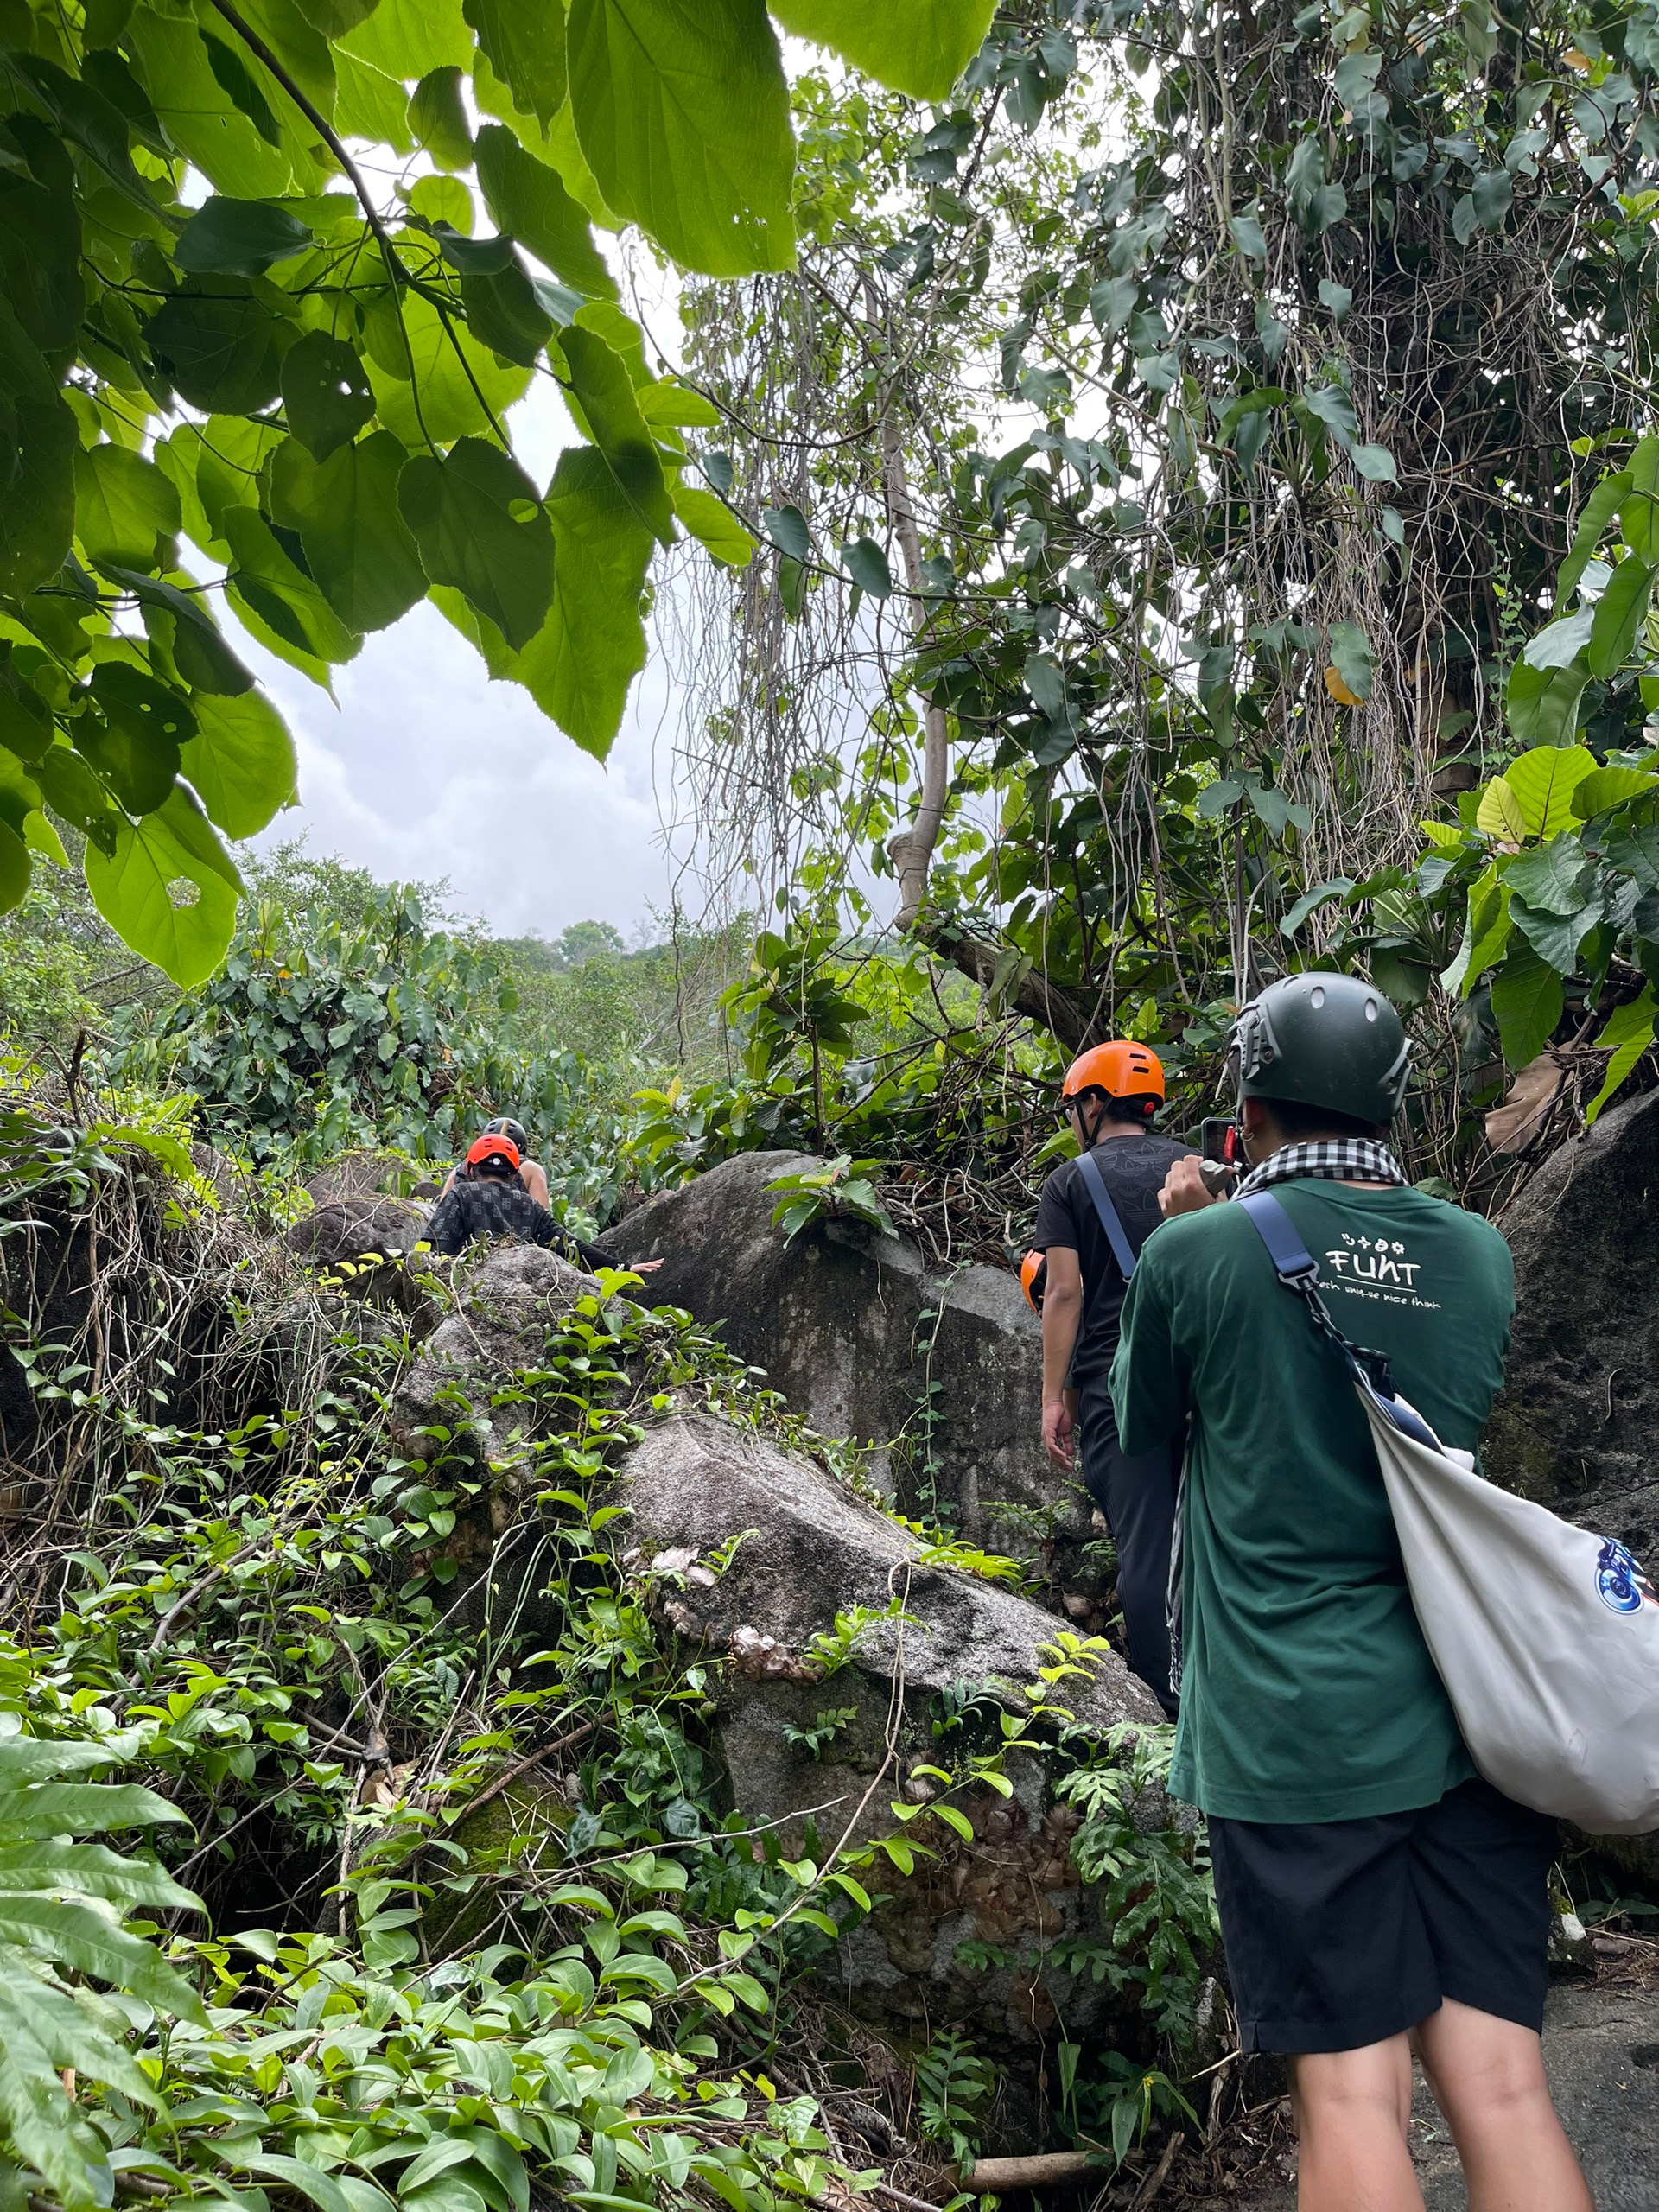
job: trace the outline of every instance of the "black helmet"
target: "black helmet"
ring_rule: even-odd
[[[515,1146],[522,1158],[528,1151],[528,1139],[523,1125],[512,1117],[500,1116],[491,1120],[485,1126],[483,1135],[504,1135]]]
[[[1359,977],[1314,971],[1286,977],[1270,985],[1241,1011],[1234,1027],[1230,1063],[1239,1097],[1297,1103],[1375,1126],[1390,1123],[1401,1109],[1410,1071],[1411,1046],[1397,1012],[1380,990]]]

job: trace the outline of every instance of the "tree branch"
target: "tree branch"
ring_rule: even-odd
[[[1065,1048],[1075,1052],[1093,1039],[1100,1024],[1100,1005],[1086,1006],[1071,992],[1052,982],[1033,968],[1014,986],[1009,1000],[1016,1010],[1050,1032]],[[957,922],[925,919],[916,932],[930,950],[952,964],[986,991],[991,989],[1004,949],[992,941],[969,935]]]

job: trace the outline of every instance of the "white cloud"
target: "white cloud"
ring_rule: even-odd
[[[305,833],[311,850],[368,868],[383,879],[448,879],[458,910],[481,917],[498,934],[556,933],[574,920],[606,919],[631,936],[671,899],[671,866],[663,836],[652,773],[656,734],[673,716],[676,687],[657,653],[636,682],[622,729],[607,765],[592,760],[549,721],[518,684],[490,682],[480,657],[435,608],[423,601],[391,629],[367,636],[358,658],[334,671],[338,709],[318,688],[240,632],[236,642],[287,718],[298,749],[300,808],[283,813],[255,842],[264,849]],[[516,451],[538,482],[545,482],[572,430],[551,386],[537,387],[510,419]]]
[[[245,639],[238,640],[288,719],[299,753],[301,806],[278,817],[257,842],[265,848],[305,831],[312,849],[370,868],[383,878],[448,879],[459,909],[481,916],[499,934],[555,933],[575,919],[603,918],[630,934],[670,898],[670,864],[663,845],[652,778],[653,734],[670,702],[667,675],[657,662],[640,678],[608,765],[594,762],[556,728],[518,685],[490,682],[474,650],[429,605],[421,604],[391,630],[370,636],[356,660],[335,671],[338,712],[322,692]]]

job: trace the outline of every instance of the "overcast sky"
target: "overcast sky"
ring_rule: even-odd
[[[282,813],[256,843],[264,848],[304,833],[311,850],[369,868],[383,879],[449,879],[457,909],[483,918],[498,934],[552,934],[585,918],[611,921],[631,940],[671,899],[671,871],[653,789],[653,749],[673,715],[672,685],[656,652],[634,689],[622,732],[605,766],[582,753],[514,683],[489,682],[481,658],[432,606],[423,601],[393,628],[368,635],[357,658],[334,672],[337,702],[245,635],[238,641],[285,715],[298,747],[300,807]],[[546,484],[559,450],[575,435],[550,383],[543,378],[507,419],[519,456],[538,483]],[[662,341],[666,317],[654,314],[652,336]]]

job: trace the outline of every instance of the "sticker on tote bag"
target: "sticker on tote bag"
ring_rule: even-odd
[[[1659,1594],[1628,1548],[1612,1540],[1603,1543],[1598,1558],[1597,1590],[1603,1604],[1616,1613],[1629,1614],[1639,1612],[1643,1601],[1659,1605]]]

